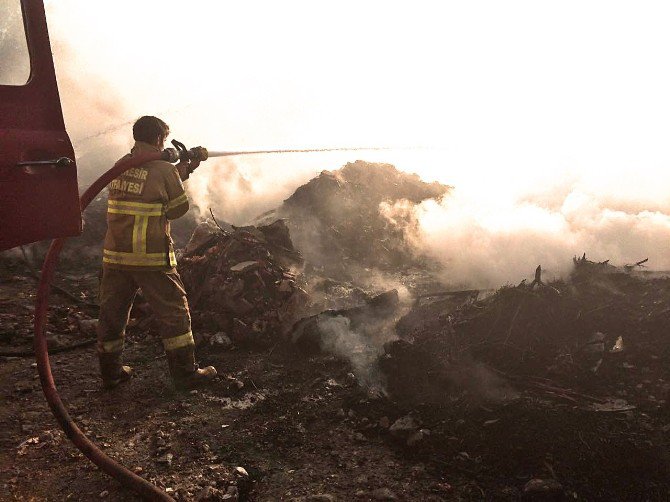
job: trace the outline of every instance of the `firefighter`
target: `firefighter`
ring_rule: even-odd
[[[189,205],[182,183],[198,165],[200,160],[183,161],[175,166],[166,161],[156,160],[127,171],[110,183],[107,216],[108,225],[103,252],[103,272],[100,287],[100,312],[97,333],[97,347],[103,384],[107,388],[112,388],[131,377],[132,369],[122,364],[125,331],[133,301],[138,289],[149,303],[157,318],[171,376],[177,388],[191,388],[210,381],[217,375],[216,369],[212,365],[199,370],[194,358],[194,341],[191,329],[191,320],[185,289],[177,271],[169,221],[180,217],[187,212]],[[162,151],[170,127],[157,117],[143,116],[136,121],[133,127],[134,146],[129,155],[149,150]]]

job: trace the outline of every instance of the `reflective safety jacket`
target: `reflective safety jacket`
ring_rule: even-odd
[[[103,258],[103,266],[118,269],[147,270],[166,270],[177,266],[171,237],[169,220],[178,218],[186,213],[189,207],[183,184],[176,167],[166,161],[156,160],[128,170],[109,184],[109,192],[107,216],[108,227],[104,243]],[[158,147],[142,142],[136,142],[130,154],[151,150],[158,151]]]

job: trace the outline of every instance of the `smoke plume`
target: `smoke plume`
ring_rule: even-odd
[[[378,367],[378,358],[384,352],[382,347],[371,344],[368,338],[361,334],[351,330],[349,319],[342,316],[319,319],[318,326],[323,335],[321,349],[349,361],[353,372],[362,386],[372,390],[382,391],[385,387],[383,376]]]
[[[236,225],[242,225],[250,223],[260,215],[281,205],[284,200],[289,197],[296,187],[307,181],[313,174],[310,169],[302,166],[289,157],[271,160],[256,157],[211,159],[205,162],[190,178],[185,185],[193,204],[198,207],[199,217],[207,217],[210,207],[217,218]]]
[[[392,311],[380,316],[370,311],[363,315],[352,313],[353,319],[343,315],[331,316],[324,313],[316,317],[318,330],[320,332],[319,341],[321,350],[335,355],[348,361],[359,383],[364,387],[374,392],[386,393],[386,383],[384,375],[379,366],[379,357],[385,353],[384,345],[398,338],[395,327],[399,319],[409,311],[412,305],[412,300],[406,287],[400,285],[396,290],[398,303],[394,307]],[[383,289],[393,285],[389,280],[380,276],[378,285]]]
[[[598,261],[610,260],[612,264],[631,264],[648,257],[650,265],[654,270],[670,270],[670,258],[666,248],[670,238],[670,215],[660,203],[649,202],[649,210],[641,200],[619,199],[612,193],[595,193],[574,185],[568,191],[559,187],[547,193],[522,196],[514,200],[483,200],[477,192],[465,193],[457,187],[453,194],[441,202],[429,201],[413,206],[404,201],[391,206],[383,205],[379,210],[393,223],[400,214],[406,221],[406,213],[411,210],[418,221],[418,228],[407,228],[406,235],[418,252],[424,253],[442,263],[442,281],[453,286],[476,287],[497,287],[506,283],[516,283],[529,276],[538,264],[542,264],[546,279],[565,277],[571,270],[573,256],[586,253],[589,258]]]

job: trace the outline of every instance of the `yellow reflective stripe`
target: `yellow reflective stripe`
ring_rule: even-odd
[[[162,208],[159,210],[148,210],[137,208],[116,208],[108,207],[108,213],[115,214],[135,215],[150,216],[160,216],[164,214]]]
[[[146,216],[161,216],[164,212],[164,207],[163,203],[149,203],[134,201],[128,201],[109,199],[108,202],[108,212],[115,214],[141,215]]]
[[[165,350],[168,351],[174,350],[192,345],[195,345],[191,330],[185,334],[169,338],[162,339]]]
[[[164,252],[148,253],[141,255],[135,253],[125,252],[121,252],[104,249],[104,254],[112,256],[120,257],[127,256],[144,256],[151,259],[166,258],[167,254]]]
[[[171,267],[175,265],[169,265],[166,259],[158,261],[151,261],[128,258],[115,258],[103,257],[103,263],[111,264],[116,265],[121,265],[143,267]]]
[[[121,265],[140,266],[163,266],[167,267],[170,266],[166,257],[159,260],[146,260],[130,257],[110,257],[106,256],[102,258],[104,263]]]
[[[172,257],[167,255],[169,253],[150,253],[146,254],[132,253],[124,253],[110,252],[105,249],[103,256],[103,262],[107,263],[140,266],[168,266],[171,262]]]
[[[163,207],[163,203],[148,203],[136,201],[127,201],[112,199],[108,199],[108,206],[119,207],[124,207],[133,206],[145,208],[155,208],[160,209]]]
[[[149,216],[145,216],[141,217],[137,216],[134,218],[141,220],[140,237],[140,245],[138,251],[144,254],[148,253],[147,252],[147,229],[149,220]]]
[[[133,220],[133,225],[132,246],[133,254],[139,253],[139,242],[140,225],[139,225],[141,218],[136,215]]]
[[[133,236],[133,254],[139,254],[146,255],[147,228],[149,219],[149,217],[136,215],[134,219]]]
[[[170,210],[183,204],[187,202],[189,202],[185,193],[184,193],[179,196],[169,201],[167,205],[167,209]]]
[[[169,266],[174,267],[178,264],[173,250],[168,253],[145,253],[147,254],[110,251],[105,249],[103,252],[103,262],[114,264],[136,266]]]
[[[122,338],[120,339],[102,342],[98,342],[98,347],[100,352],[109,353],[114,352],[118,352],[123,350],[124,344],[124,339]]]

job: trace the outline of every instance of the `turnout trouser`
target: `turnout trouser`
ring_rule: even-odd
[[[160,334],[167,354],[190,352],[187,359],[192,359],[194,341],[191,329],[191,319],[185,289],[178,273],[173,269],[165,271],[148,270],[144,271],[121,270],[104,267],[100,290],[100,310],[97,334],[97,349],[101,356],[120,356],[124,345],[125,331],[134,299],[139,287],[155,314],[160,328]]]

